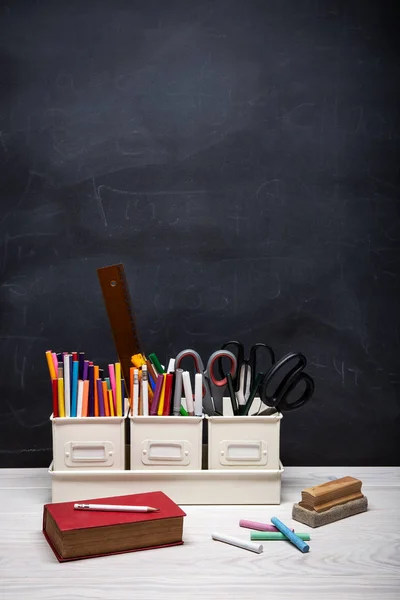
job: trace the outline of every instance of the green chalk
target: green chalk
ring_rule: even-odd
[[[283,533],[279,532],[250,531],[250,538],[252,541],[271,540],[289,540]],[[294,532],[301,540],[306,541],[310,541],[310,534],[306,533],[300,533]]]

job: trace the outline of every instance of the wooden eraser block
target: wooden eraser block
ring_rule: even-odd
[[[304,489],[302,492],[302,501],[299,503],[301,507],[319,512],[325,511],[339,504],[343,504],[353,500],[360,499],[364,496],[361,492],[362,481],[361,480],[349,476],[327,482],[319,485]]]
[[[347,502],[346,504],[339,505],[320,513],[313,510],[308,510],[297,504],[293,504],[292,518],[297,521],[314,528],[328,524],[366,511],[368,507],[368,503],[367,499],[364,495],[362,498]]]

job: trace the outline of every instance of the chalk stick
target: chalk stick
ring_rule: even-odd
[[[214,540],[223,542],[232,545],[254,552],[259,554],[263,552],[263,545],[254,543],[248,541],[218,533],[212,533],[211,535]]]
[[[305,553],[309,551],[309,545],[302,540],[283,523],[276,517],[272,517],[271,522],[294,544],[301,552]]]
[[[244,519],[239,521],[239,526],[242,527],[254,530],[262,531],[267,532],[279,532],[278,528],[271,524],[261,523],[262,522],[257,522],[246,520],[245,521]],[[294,529],[291,530],[294,531]]]
[[[284,540],[288,541],[288,538],[282,533],[278,531],[251,531],[250,536],[251,541],[263,541]],[[297,537],[304,541],[310,540],[310,534],[306,533],[300,533],[296,532]]]

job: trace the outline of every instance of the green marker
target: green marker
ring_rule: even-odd
[[[151,353],[150,355],[149,353],[149,358],[151,361],[156,370],[157,370],[158,374],[163,374],[166,372],[165,371],[162,366],[155,353]]]
[[[183,416],[189,416],[189,414],[181,404],[180,411],[180,415]]]
[[[251,531],[250,536],[251,541],[284,540],[289,540],[283,533],[279,532],[255,531]],[[310,534],[306,533],[297,533],[296,531],[296,536],[300,538],[301,540],[306,541],[310,541]]]

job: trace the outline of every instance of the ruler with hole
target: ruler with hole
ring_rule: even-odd
[[[137,330],[135,316],[132,307],[130,295],[123,264],[117,264],[97,269],[98,276],[115,344],[118,357],[121,364],[121,369],[128,395],[129,390],[131,359],[132,355],[139,353],[143,353]]]

